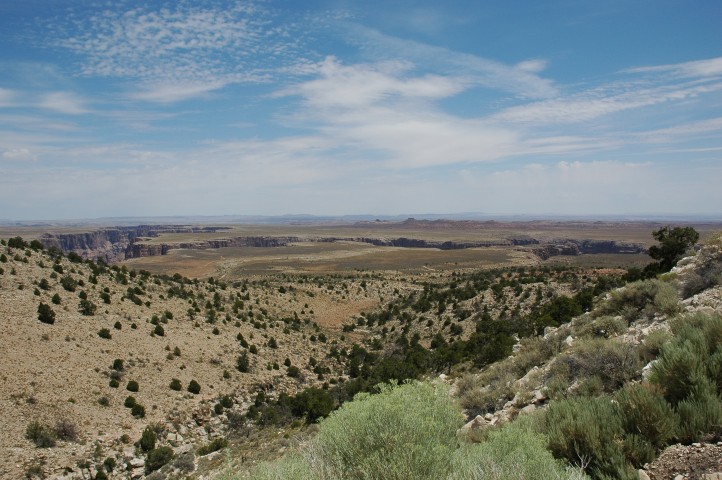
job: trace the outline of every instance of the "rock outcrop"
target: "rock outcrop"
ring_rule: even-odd
[[[109,263],[119,262],[125,259],[164,255],[173,249],[213,249],[229,247],[281,247],[297,242],[332,242],[349,241],[365,243],[375,246],[407,248],[427,248],[445,250],[491,247],[531,246],[531,251],[544,260],[559,255],[572,255],[606,253],[640,253],[646,251],[641,245],[617,242],[609,240],[582,240],[560,239],[547,244],[528,236],[510,237],[494,241],[487,240],[473,241],[442,241],[403,237],[312,237],[304,238],[296,236],[233,236],[185,242],[149,242],[149,240],[165,233],[214,233],[228,229],[225,227],[196,227],[184,225],[139,225],[141,226],[105,228],[90,232],[74,233],[47,233],[39,239],[47,247],[54,247],[66,253],[73,252],[86,259],[101,259]]]
[[[646,250],[641,244],[618,242],[610,240],[584,240],[562,239],[546,244],[540,245],[531,250],[541,259],[545,260],[553,256],[574,256],[584,254],[632,254],[645,253]]]

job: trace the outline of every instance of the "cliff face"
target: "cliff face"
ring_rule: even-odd
[[[330,237],[318,238],[304,238],[293,236],[243,236],[174,243],[147,243],[143,241],[163,233],[212,233],[226,229],[222,227],[193,227],[181,225],[142,225],[133,227],[119,227],[102,229],[92,232],[68,234],[47,234],[39,240],[47,247],[55,247],[67,253],[74,252],[86,259],[101,259],[109,263],[119,262],[126,259],[152,256],[165,255],[172,249],[214,249],[228,247],[262,247],[269,248],[286,246],[291,243],[306,241],[322,242],[353,241],[379,246],[390,246],[404,248],[433,248],[443,250],[489,247],[531,246],[533,252],[542,259],[560,255],[572,255],[606,253],[641,253],[646,251],[641,245],[622,243],[609,240],[580,240],[561,239],[551,243],[542,244],[536,239],[525,236],[505,239],[498,241],[436,241],[403,237],[395,238],[373,238],[367,237],[345,238]]]
[[[405,248],[434,248],[442,250],[450,250],[472,248],[496,246],[505,246],[514,245],[513,241],[505,242],[458,242],[448,241],[444,242],[436,241],[431,241],[401,237],[396,239],[374,238],[360,237],[362,238],[344,239],[335,239],[335,241],[345,240],[356,241],[371,244],[377,246],[389,246]]]
[[[538,256],[543,259],[547,259],[553,256],[564,255],[596,254],[609,253],[634,254],[639,253],[645,253],[646,249],[639,244],[625,243],[608,240],[585,240],[581,241],[565,239],[556,242],[535,247],[532,251]]]
[[[110,263],[126,259],[125,252],[139,237],[151,235],[149,229],[142,227],[120,227],[99,230],[92,232],[72,234],[47,234],[39,239],[47,248],[54,247],[66,253],[73,252],[84,258],[101,259]]]
[[[214,232],[225,229],[222,227],[190,227],[182,225],[139,225],[141,226],[105,228],[91,232],[64,234],[45,234],[40,240],[46,248],[54,247],[66,253],[73,252],[86,259],[101,259],[109,263],[121,261],[127,258],[166,254],[171,248],[166,245],[137,245],[138,241],[145,238],[157,237],[161,233],[181,233]]]

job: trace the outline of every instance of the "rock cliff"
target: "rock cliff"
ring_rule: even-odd
[[[281,247],[297,242],[327,242],[350,241],[360,242],[378,246],[387,246],[405,248],[431,248],[445,250],[492,247],[531,246],[532,251],[543,260],[554,256],[605,253],[641,253],[646,251],[641,245],[617,242],[610,240],[583,240],[561,239],[548,243],[542,243],[538,240],[529,236],[511,237],[495,241],[441,241],[402,237],[395,238],[385,237],[316,237],[304,238],[296,236],[240,236],[183,242],[165,243],[150,243],[146,241],[163,233],[214,233],[225,230],[227,227],[195,227],[184,225],[142,225],[138,226],[106,228],[84,233],[47,233],[40,240],[47,247],[55,247],[66,253],[73,252],[87,259],[101,259],[109,263],[119,262],[125,259],[164,255],[173,249],[214,249],[228,247]]]

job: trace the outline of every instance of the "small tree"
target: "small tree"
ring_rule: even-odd
[[[199,394],[201,389],[201,387],[199,383],[195,380],[191,380],[189,384],[187,389],[189,393],[195,394]]]
[[[140,448],[145,452],[149,452],[155,448],[157,438],[156,434],[151,426],[147,426],[144,430],[140,439],[139,444]]]
[[[132,416],[136,418],[141,418],[145,417],[145,408],[143,405],[136,403],[136,404],[132,406],[131,411]]]
[[[242,354],[238,356],[237,361],[237,370],[242,373],[246,373],[249,372],[250,368],[250,361],[246,352],[243,352]]]
[[[167,446],[162,446],[150,451],[147,456],[145,466],[146,473],[150,473],[161,468],[169,462],[173,458],[174,454],[172,448]]]
[[[82,299],[79,303],[79,311],[82,315],[87,316],[93,316],[97,310],[97,306],[91,301],[86,299]]]
[[[61,286],[66,290],[70,292],[74,292],[75,291],[78,284],[77,281],[70,276],[66,274],[60,281]]]
[[[55,313],[50,306],[46,304],[41,302],[38,307],[38,319],[42,322],[48,324],[54,324],[55,320]]]
[[[649,247],[649,255],[658,262],[648,266],[644,271],[652,275],[658,273],[669,271],[699,239],[699,234],[693,227],[674,227],[666,226],[652,233],[653,237],[661,244]]]

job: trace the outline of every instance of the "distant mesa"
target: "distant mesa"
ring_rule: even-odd
[[[321,237],[277,236],[230,236],[226,238],[203,239],[170,243],[148,241],[168,233],[202,234],[224,232],[231,227],[175,225],[139,225],[102,228],[94,231],[79,233],[46,233],[39,240],[47,247],[54,247],[66,253],[73,252],[87,259],[101,259],[109,263],[116,263],[128,259],[164,255],[174,249],[215,249],[227,247],[281,247],[298,242],[327,242],[354,241],[382,247],[415,248],[429,248],[445,250],[492,247],[528,246],[530,251],[544,260],[553,256],[610,253],[636,254],[647,252],[641,244],[623,243],[610,240],[591,240],[559,239],[551,241],[541,241],[526,234],[522,234],[497,240],[463,241],[439,241],[408,237],[378,236]],[[402,222],[396,223],[377,220],[373,222],[364,221],[356,223],[355,227],[363,227],[371,224],[382,230],[401,226],[410,230],[429,231],[477,230],[489,225],[489,221],[421,220],[409,218]]]

